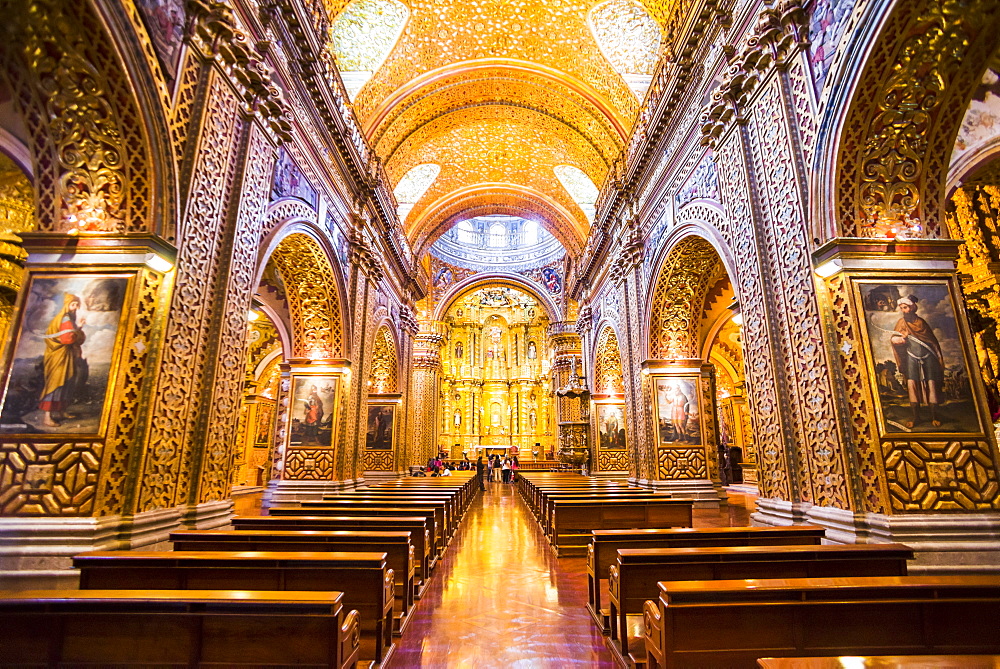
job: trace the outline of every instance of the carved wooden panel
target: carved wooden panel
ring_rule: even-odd
[[[989,444],[982,441],[886,441],[882,444],[889,495],[893,511],[916,512],[941,511],[958,511],[962,512],[993,511],[1000,507],[1000,487]]]
[[[284,479],[289,480],[336,480],[335,471],[335,459],[334,452],[330,449],[289,449],[286,454],[284,462]]]
[[[597,471],[630,471],[630,460],[628,456],[628,451],[609,451],[599,450],[597,453]]]
[[[75,442],[39,441],[27,443],[8,442],[0,443],[0,514],[27,516],[89,516],[93,511],[104,444],[97,442]]]
[[[395,455],[390,451],[378,451],[366,450],[363,454],[362,463],[363,471],[394,471],[393,461]]]
[[[704,479],[708,478],[708,471],[704,447],[659,447],[657,451],[658,461],[658,479],[663,480],[687,480]]]
[[[762,227],[767,233],[771,270],[773,277],[775,309],[773,316],[780,325],[778,332],[788,396],[795,409],[787,413],[795,430],[800,455],[797,460],[798,488],[802,501],[844,509],[850,508],[844,456],[838,433],[831,382],[831,372],[826,355],[808,241],[789,123],[785,116],[779,78],[775,77],[767,83],[752,113],[748,115],[748,135],[753,153],[759,187],[757,191]]]
[[[234,149],[239,124],[238,99],[221,77],[215,76],[210,87],[203,120],[203,148],[197,155],[184,222],[179,232],[181,242],[176,269],[176,283],[154,401],[153,413],[147,443],[151,444],[145,455],[138,511],[170,507],[181,502],[189,487],[194,453],[187,447],[199,405],[192,400],[198,396],[209,354],[205,341],[212,308],[218,302],[215,290],[220,250],[219,245],[235,168]]]
[[[741,136],[735,132],[718,150],[716,154],[724,203],[729,214],[728,218],[720,222],[720,227],[736,257],[737,276],[734,283],[744,317],[743,337],[749,400],[760,461],[759,484],[762,496],[788,500],[791,495],[783,433],[783,419],[779,408],[778,383],[767,321],[767,306],[764,299],[764,281],[760,274],[757,241],[753,226],[748,181],[742,156]]]
[[[237,447],[237,412],[243,392],[246,353],[247,313],[250,307],[261,230],[275,158],[271,143],[260,127],[254,124],[251,128],[241,185],[241,194],[232,241],[227,238],[227,245],[231,245],[231,256],[228,263],[228,280],[220,329],[212,391],[212,403],[204,430],[206,437],[202,458],[199,502],[221,500],[229,496],[233,449]]]

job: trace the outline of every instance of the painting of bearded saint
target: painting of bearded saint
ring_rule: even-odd
[[[977,433],[981,431],[953,302],[947,282],[942,281],[891,284],[868,282],[858,282],[866,321],[868,357],[873,370],[883,433],[940,432]]]
[[[123,302],[128,283],[128,277],[86,276],[36,277],[30,282],[12,360],[0,421],[0,433],[99,434],[117,345]]]
[[[395,405],[369,405],[366,436],[366,448],[370,450],[392,450]]]
[[[325,376],[301,376],[293,378],[290,442],[297,445],[320,447],[332,447],[334,409],[337,389],[337,378]]]
[[[698,379],[670,377],[655,379],[658,441],[662,444],[675,444],[679,443],[701,445],[700,415],[698,407]]]

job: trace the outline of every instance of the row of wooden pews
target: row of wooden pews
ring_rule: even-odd
[[[664,493],[656,493],[630,485],[621,481],[594,479],[574,473],[550,472],[519,472],[517,479],[518,490],[541,526],[557,556],[585,555],[593,530],[686,527],[692,526],[692,501],[675,499]]]
[[[379,667],[388,663],[395,649],[394,638],[403,633],[434,566],[479,488],[473,473],[459,472],[441,479],[403,479],[333,496],[321,501],[272,507],[267,516],[233,518],[233,529],[173,532],[173,552],[104,551],[81,554],[73,560],[81,575],[81,591],[29,592],[0,596],[0,647],[12,662],[48,665],[97,663],[252,666]]]
[[[606,636],[606,643],[620,666],[657,668],[708,667],[756,667],[758,659],[803,656],[935,654],[992,654],[1000,651],[995,622],[1000,611],[1000,577],[907,577],[907,562],[914,556],[910,548],[897,544],[823,545],[823,528],[796,526],[751,528],[594,530],[588,550],[588,610]],[[966,666],[960,658],[949,666]]]

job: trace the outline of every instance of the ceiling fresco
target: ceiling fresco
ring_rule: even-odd
[[[601,186],[626,143],[660,52],[661,31],[678,3],[672,0],[477,0],[462,2],[434,0],[327,0],[333,20],[338,65],[351,84],[355,112],[394,186],[419,165],[436,165],[441,169],[416,202],[401,203],[404,229],[418,254],[456,222],[480,215],[503,214],[536,220],[572,251],[583,246],[593,215],[591,190]],[[573,184],[592,184],[586,197],[566,188],[568,173]]]

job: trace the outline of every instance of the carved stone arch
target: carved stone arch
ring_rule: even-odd
[[[650,314],[649,328],[646,333],[646,349],[650,358],[673,357],[698,357],[697,329],[700,314],[694,312],[702,308],[707,291],[711,286],[713,277],[725,272],[731,278],[736,297],[740,299],[734,256],[721,231],[728,227],[724,211],[713,203],[702,201],[685,206],[677,213],[675,225],[654,257],[651,266],[660,270],[649,273],[650,283],[647,288],[646,313]],[[687,353],[668,356],[657,355],[676,346],[664,346],[664,337],[679,337],[678,342]],[[662,330],[663,319],[668,316],[672,320],[672,328],[681,328],[669,336]],[[701,269],[685,264],[690,261],[703,265]],[[685,301],[682,294],[693,290]],[[717,262],[713,265],[709,259],[713,254]],[[697,282],[697,287],[689,285],[692,280]],[[699,275],[711,271],[709,276]]]
[[[454,284],[440,300],[435,308],[434,320],[442,320],[454,302],[481,285],[506,285],[528,293],[538,301],[546,311],[548,317],[551,322],[556,322],[560,320],[560,311],[552,299],[542,287],[520,275],[500,272],[476,274]]]
[[[656,359],[696,358],[698,354],[698,327],[706,295],[714,280],[724,272],[725,268],[714,245],[704,237],[694,234],[689,234],[669,247],[650,297],[648,341],[648,357]]]
[[[592,387],[593,393],[624,396],[625,390],[622,359],[616,330],[610,323],[606,322],[600,327],[594,350],[594,357]]]
[[[258,279],[269,258],[281,276],[286,288],[292,329],[291,357],[318,359],[344,358],[346,353],[346,341],[341,295],[331,252],[325,238],[313,227],[304,223],[290,223],[277,231],[272,237],[259,264]]]
[[[62,232],[78,229],[112,232],[160,231],[156,222],[168,219],[166,192],[169,176],[165,152],[151,149],[149,134],[150,116],[142,112],[134,91],[145,83],[133,86],[110,31],[89,2],[56,2],[52,0],[20,0],[8,13],[9,22],[0,42],[0,68],[29,130],[39,231]]]
[[[989,171],[991,175],[995,174],[998,157],[1000,157],[1000,134],[998,134],[971,154],[964,156],[962,160],[951,165],[946,185],[946,195],[950,198],[963,182],[971,177],[976,179],[982,171]],[[956,236],[954,232],[950,232],[952,236]]]
[[[399,380],[400,376],[398,351],[399,349],[397,336],[388,320],[383,320],[378,326],[371,349],[372,360],[369,377],[368,392],[381,394],[399,392]]]
[[[821,126],[830,129],[822,138],[819,152],[822,156],[812,188],[813,194],[834,192],[834,210],[825,205],[827,198],[816,197],[815,217],[820,223],[814,233],[822,240],[833,236],[856,237],[884,237],[891,227],[907,226],[909,236],[941,237],[947,234],[943,213],[949,161],[967,104],[983,74],[988,58],[1000,43],[1000,15],[989,0],[954,3],[935,0],[898,1],[894,3],[872,3],[864,24],[879,27],[875,37],[867,30],[857,30],[840,50],[852,55],[836,68],[829,84],[837,94],[829,96]]]

